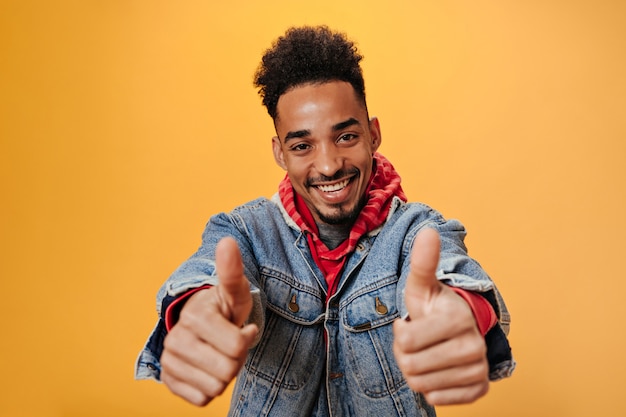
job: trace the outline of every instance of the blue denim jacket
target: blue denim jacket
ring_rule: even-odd
[[[309,250],[306,237],[288,215],[276,195],[270,200],[262,198],[211,218],[204,232],[202,245],[194,255],[179,267],[160,289],[157,298],[157,311],[162,315],[163,303],[201,285],[217,283],[214,254],[217,241],[226,236],[235,237],[242,254],[245,274],[250,282],[254,306],[248,322],[256,322],[261,330],[236,381],[229,416],[360,416],[371,415],[394,416],[435,416],[434,408],[408,387],[396,363],[392,349],[392,322],[406,313],[403,290],[409,269],[409,257],[415,236],[424,227],[436,228],[441,238],[441,255],[436,276],[446,284],[482,293],[495,309],[500,322],[486,335],[491,380],[496,380],[510,375],[515,366],[506,337],[510,321],[508,312],[494,284],[478,263],[469,257],[464,244],[465,230],[457,220],[447,221],[433,209],[418,203],[407,204],[396,198],[384,225],[363,237],[347,261],[336,294],[326,303],[327,285]],[[162,344],[166,332],[162,316],[137,361],[136,375],[138,379],[159,379]]]

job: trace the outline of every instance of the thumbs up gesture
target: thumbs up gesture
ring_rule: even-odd
[[[427,401],[433,405],[456,404],[472,402],[485,394],[489,389],[488,370],[485,342],[477,327],[472,311],[466,302],[447,286],[438,281],[435,274],[439,259],[440,249],[439,234],[433,229],[425,229],[416,236],[411,255],[410,270],[405,289],[405,302],[410,318],[406,320],[398,319],[394,324],[394,352],[397,363],[411,389],[424,395]]]
[[[249,349],[259,329],[252,324],[242,327],[251,311],[252,303],[248,281],[244,275],[241,255],[234,239],[225,237],[216,247],[216,268],[220,284],[209,289],[201,290],[192,295],[182,309],[179,320],[166,336],[161,361],[162,368],[161,379],[173,393],[198,406],[203,406],[222,393],[243,366]]]

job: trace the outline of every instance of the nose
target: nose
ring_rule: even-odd
[[[319,173],[327,177],[331,177],[343,168],[344,159],[340,152],[333,146],[321,146],[316,155],[316,168]]]

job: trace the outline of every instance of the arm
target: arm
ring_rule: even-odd
[[[440,240],[440,255],[435,274],[440,281],[456,291],[460,289],[482,298],[488,302],[494,311],[497,321],[483,336],[487,347],[487,357],[489,365],[489,380],[494,381],[510,376],[516,365],[513,359],[507,337],[510,325],[510,316],[505,304],[496,286],[478,262],[469,256],[464,242],[466,231],[462,224],[456,220],[446,220],[438,213],[430,208],[428,216],[419,218],[419,222],[408,233],[404,242],[406,257],[403,263],[399,287],[402,292],[410,272],[411,259],[410,255],[416,240],[416,235],[425,227],[433,228],[438,232]],[[403,293],[398,293],[401,314],[407,314]]]
[[[510,316],[505,304],[495,284],[480,265],[467,254],[467,249],[464,243],[466,232],[462,224],[455,220],[436,222],[433,226],[438,230],[440,237],[440,254],[439,263],[436,270],[436,276],[442,282],[455,289],[459,288],[480,296],[489,302],[496,315],[497,323],[484,334],[484,339],[487,349],[487,358],[489,366],[489,380],[494,381],[510,376],[516,365],[513,359],[507,337],[510,325]]]
[[[157,296],[157,311],[159,315],[159,321],[137,361],[136,378],[162,380],[175,391],[174,384],[181,386],[180,381],[174,382],[175,367],[172,363],[172,356],[178,357],[185,356],[183,351],[192,351],[179,342],[185,338],[206,342],[211,336],[199,332],[200,330],[217,334],[228,322],[235,325],[231,318],[225,316],[222,308],[215,310],[220,305],[214,300],[223,301],[228,298],[221,294],[220,284],[224,272],[228,266],[220,265],[218,243],[226,237],[235,241],[233,246],[236,253],[230,254],[232,248],[226,250],[226,257],[222,256],[223,260],[236,255],[239,259],[236,263],[243,272],[240,276],[243,280],[248,297],[252,296],[252,314],[246,319],[256,324],[256,329],[263,329],[263,295],[256,285],[257,265],[244,227],[237,221],[238,217],[231,214],[220,214],[212,218],[204,232],[201,246],[196,253],[183,263],[161,287]],[[197,404],[203,404],[220,391],[219,384],[215,384],[203,399],[196,393],[196,397],[188,399]],[[241,335],[237,333],[235,338],[229,337],[234,344],[220,347],[230,353],[240,348],[236,339]],[[173,310],[167,307],[174,303],[182,297],[186,299],[175,308],[176,314],[165,315]],[[236,371],[223,369],[219,381],[232,379],[228,373]],[[236,359],[244,358],[250,345],[246,339],[246,349],[235,355]],[[195,357],[217,358],[214,351],[207,356],[204,348],[204,353],[191,355]],[[245,331],[257,334],[253,344],[260,338],[260,332],[249,330]],[[212,311],[207,309],[207,304],[211,306]],[[244,332],[244,337],[251,334]],[[170,355],[176,351],[177,355]],[[238,370],[241,366],[234,366]]]
[[[412,249],[410,272],[405,285],[405,301],[410,320],[397,320],[394,324],[394,352],[397,362],[412,390],[423,393],[427,401],[433,405],[454,404],[471,402],[486,394],[489,388],[488,367],[484,340],[478,329],[471,310],[466,302],[450,288],[439,281],[435,274],[440,255],[440,243],[438,233],[432,229],[424,229],[416,238]]]
[[[444,283],[458,286],[482,295],[486,301],[498,294],[494,285],[476,262],[467,256],[463,242],[464,230],[458,222],[435,225],[440,230],[423,229],[412,243],[410,260],[404,275],[404,309],[411,321],[399,320],[394,324],[394,351],[398,364],[411,388],[424,394],[427,400],[434,405],[464,403],[471,402],[482,396],[489,390],[489,380],[509,375],[514,367],[507,341],[500,324],[496,324],[485,336],[480,329],[464,294]],[[496,313],[502,315],[506,312],[498,309]],[[494,303],[491,307],[498,308],[499,304]]]
[[[205,405],[221,393],[238,373],[245,360],[249,348],[259,329],[253,324],[243,326],[252,308],[252,298],[250,294],[248,281],[244,275],[240,252],[235,241],[227,238],[219,243],[216,253],[216,260],[219,279],[219,285],[199,291],[192,295],[181,310],[179,320],[165,338],[163,353],[161,357],[162,372],[161,377],[163,381],[173,393],[196,405]]]

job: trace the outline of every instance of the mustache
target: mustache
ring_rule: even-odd
[[[345,170],[340,170],[331,176],[321,175],[317,177],[308,178],[306,182],[306,186],[313,186],[313,184],[323,182],[329,182],[336,181],[349,176],[358,175],[360,171],[356,168],[352,168]]]

